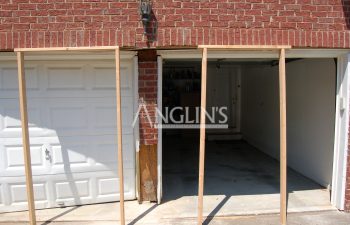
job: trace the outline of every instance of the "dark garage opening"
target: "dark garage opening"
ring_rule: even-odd
[[[206,136],[205,183],[204,192],[206,196],[204,204],[218,203],[217,211],[236,214],[244,213],[279,212],[279,105],[278,82],[278,66],[276,60],[266,59],[250,59],[244,60],[216,59],[208,61],[207,100],[207,108],[227,106],[228,129],[207,129]],[[334,137],[336,70],[335,59],[296,59],[287,61],[287,134],[288,168],[288,211],[322,210],[330,208],[330,186],[332,182],[332,172]],[[163,202],[176,201],[184,197],[189,198],[198,196],[199,129],[164,129],[162,134],[163,142],[162,150],[163,154]],[[163,114],[165,107],[173,108],[179,106],[193,108],[200,105],[200,76],[201,62],[197,60],[184,60],[180,61],[166,60],[163,66]],[[195,110],[189,110],[190,114]]]

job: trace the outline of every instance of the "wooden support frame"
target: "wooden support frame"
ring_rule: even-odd
[[[206,130],[205,126],[206,116],[206,94],[207,72],[207,48],[203,48],[202,51],[202,63],[201,74],[202,72],[201,79],[201,100],[200,123],[200,138],[199,161],[199,173],[198,196],[198,217],[197,219],[198,225],[202,224],[203,218],[203,205],[204,183],[204,179],[205,145],[205,134]]]
[[[118,155],[118,167],[119,179],[120,201],[120,217],[121,225],[125,224],[124,200],[124,185],[123,168],[123,164],[122,143],[122,127],[121,96],[121,90],[120,69],[120,53],[119,48],[115,49],[115,53],[116,75],[116,93],[117,113],[117,127]]]
[[[13,50],[17,53],[18,75],[19,92],[20,110],[22,125],[22,134],[24,153],[27,197],[29,213],[30,225],[36,225],[35,206],[33,187],[31,166],[30,147],[29,140],[28,119],[27,104],[26,89],[24,65],[24,52],[40,52],[63,51],[108,51],[113,50],[115,53],[116,77],[116,101],[117,105],[116,114],[117,120],[118,162],[118,166],[120,198],[120,217],[121,225],[125,225],[124,195],[123,163],[122,144],[122,123],[121,100],[120,70],[120,51],[119,46],[101,46],[97,47],[68,47],[46,48],[17,48]]]
[[[17,52],[18,76],[19,93],[20,113],[21,117],[22,137],[23,148],[24,160],[25,169],[26,183],[27,196],[30,225],[36,225],[36,221],[35,208],[34,200],[33,183],[32,178],[31,159],[28,124],[27,102],[26,91],[26,84],[24,66],[24,56],[23,52]]]
[[[198,211],[197,224],[201,225],[203,221],[203,204],[204,182],[204,173],[205,151],[205,121],[206,99],[207,66],[208,49],[221,50],[269,50],[280,51],[279,62],[279,85],[280,107],[280,221],[281,225],[286,225],[287,221],[287,147],[286,143],[287,139],[286,134],[286,80],[285,57],[285,49],[290,49],[292,46],[268,46],[246,45],[201,45],[197,47],[202,49],[202,66],[201,89],[201,105],[200,128],[200,141],[199,172],[198,199]]]
[[[286,79],[285,56],[285,49],[280,49],[279,66],[279,86],[280,108],[280,221],[282,225],[286,225],[287,221],[287,148],[286,141],[287,143],[286,128]]]

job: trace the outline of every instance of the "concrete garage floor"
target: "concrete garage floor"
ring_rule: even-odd
[[[271,213],[279,213],[279,162],[265,154],[243,141],[206,141],[205,184],[204,210],[207,215],[237,215]],[[199,138],[184,138],[168,137],[163,139],[163,203],[185,202],[196,205],[195,198],[198,188],[198,151]],[[296,212],[322,210],[334,209],[330,204],[330,192],[325,188],[289,168],[288,173],[288,210],[291,212]]]
[[[230,141],[222,142],[208,141],[206,148],[206,168],[204,206],[204,216],[208,216],[204,224],[257,224],[262,225],[278,224],[279,202],[279,163],[246,143],[241,141]],[[129,224],[195,224],[197,212],[198,158],[198,139],[175,138],[164,138],[163,175],[164,195],[162,204],[146,203],[140,205],[135,201],[129,201],[125,203],[126,219]],[[338,213],[330,204],[330,196],[329,191],[292,170],[288,170],[288,209],[291,222],[299,221],[301,223],[288,223],[292,224],[349,224],[349,214]],[[37,217],[39,221],[49,221],[42,224],[48,224],[52,221],[64,224],[115,224],[119,219],[119,203],[107,203],[75,207],[59,208],[55,209],[37,210]],[[0,224],[21,224],[29,219],[26,212],[0,214]],[[255,214],[262,214],[258,218]]]

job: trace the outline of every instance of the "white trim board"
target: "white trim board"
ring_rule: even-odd
[[[158,128],[158,134],[157,155],[157,171],[158,176],[157,193],[157,203],[159,204],[161,203],[162,195],[162,128]],[[158,87],[157,98],[157,107],[160,112],[162,111],[162,79],[162,75],[163,61],[161,56],[157,56],[157,66],[158,70],[157,72],[158,78],[157,89]],[[162,122],[161,118],[158,122],[160,125]]]
[[[344,210],[345,199],[346,179],[347,156],[348,144],[349,111],[349,93],[350,83],[349,79],[350,67],[349,69],[350,61],[350,55],[346,54],[338,57],[337,70],[337,78],[336,101],[335,129],[334,146],[333,168],[332,183],[332,190],[331,201],[332,205],[336,207],[341,210]]]
[[[140,143],[139,127],[139,123],[136,123],[133,130],[134,130],[135,158],[135,177],[136,183],[135,181],[136,198],[139,199],[140,197],[140,192],[139,194],[140,189],[139,172],[139,166],[138,155]],[[138,83],[138,79],[139,75],[138,70],[138,56],[134,56],[133,59],[133,71],[134,99],[134,109],[133,114],[135,115],[138,110],[139,97],[139,93],[138,88],[139,88]]]
[[[273,58],[278,59],[279,55],[278,50],[216,50],[208,50],[208,59],[227,58],[237,59],[260,58]],[[346,49],[286,49],[286,58],[335,58],[341,55],[345,54],[350,51]],[[190,50],[157,50],[158,54],[162,56],[163,59],[201,59],[201,53],[200,49],[194,49]]]

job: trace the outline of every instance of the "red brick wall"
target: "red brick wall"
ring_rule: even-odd
[[[200,1],[195,0],[153,0],[153,11],[158,24],[157,40],[149,44],[153,46],[194,46],[200,44],[288,44],[300,47],[350,47],[349,20],[350,1],[346,0],[213,0]],[[147,46],[147,39],[143,33],[143,29],[138,12],[139,5],[137,0],[37,0],[0,0],[0,50],[10,50],[16,47],[40,47],[114,45],[143,47]]]
[[[139,99],[142,100],[146,107],[151,119],[152,123],[156,122],[155,121],[155,110],[157,106],[157,55],[155,50],[144,50],[138,52],[139,78],[139,83],[138,81],[139,89]],[[146,111],[141,109],[139,116],[140,136],[140,144],[150,145],[157,144],[158,134],[157,129],[151,126],[148,119],[145,115]]]

